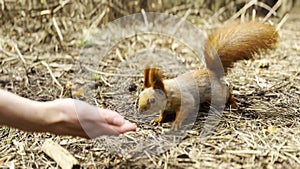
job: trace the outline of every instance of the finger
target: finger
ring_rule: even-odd
[[[99,108],[100,113],[101,115],[108,124],[119,126],[123,125],[125,122],[125,120],[123,116],[122,116],[118,113],[114,111],[106,109],[101,109]]]
[[[120,134],[123,133],[125,133],[131,131],[136,131],[137,127],[137,125],[128,121],[129,120],[125,120],[125,122],[122,126],[117,129]]]
[[[100,113],[107,123],[107,125],[111,127],[111,129],[119,134],[121,134],[130,131],[135,131],[137,127],[137,125],[128,121],[129,120],[125,120],[123,116],[116,112],[108,109],[103,109],[99,108]]]
[[[107,123],[102,125],[99,129],[100,130],[93,130],[93,133],[89,133],[88,136],[91,138],[95,138],[99,136],[106,135],[113,135],[117,136],[117,135],[125,133],[131,131],[135,131],[137,127],[135,124],[128,122],[130,121],[124,120],[125,121],[123,125],[121,126],[112,125]]]
[[[125,119],[121,116],[117,116],[113,118],[112,117],[112,122],[110,124],[118,126],[122,126],[125,122]]]

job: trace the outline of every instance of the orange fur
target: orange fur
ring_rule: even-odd
[[[270,49],[274,48],[278,40],[278,34],[275,28],[269,24],[254,22],[247,22],[249,23],[239,24],[235,23],[224,27],[219,29],[213,30],[208,37],[208,42],[205,47],[205,52],[207,67],[212,70],[217,69],[215,66],[217,65],[216,63],[220,57],[220,59],[223,65],[225,72],[227,71],[227,68],[232,66],[234,62],[244,59],[248,59],[252,58],[253,54],[257,53],[263,49]]]
[[[219,94],[217,98],[223,98],[223,94],[226,96],[227,104],[237,107],[236,102],[229,88],[223,89],[221,82],[219,78],[224,75],[218,72],[219,62],[219,58],[226,72],[227,68],[231,67],[233,63],[239,60],[252,58],[253,54],[257,53],[261,50],[274,48],[278,40],[278,34],[273,26],[262,23],[252,22],[248,23],[240,24],[234,24],[218,29],[212,31],[205,46],[205,57],[208,69],[195,70],[181,75],[173,79],[163,80],[162,73],[159,69],[146,67],[144,71],[144,90],[140,93],[138,106],[140,111],[147,111],[160,112],[160,117],[159,117],[151,122],[153,124],[168,121],[168,114],[175,114],[176,116],[172,126],[174,130],[178,129],[191,112],[195,112],[197,109],[198,103],[210,102],[212,93]],[[214,79],[214,84],[212,84],[212,79]],[[196,97],[201,98],[199,101]],[[183,86],[185,90],[181,90]],[[198,92],[200,96],[196,96]]]
[[[164,84],[163,83],[162,72],[157,68],[150,68],[149,77],[149,82],[151,83],[151,87],[153,87],[155,89],[159,89],[165,92]]]
[[[149,79],[149,75],[150,69],[147,65],[147,67],[145,67],[144,72],[144,88],[146,88],[151,87],[151,85]]]

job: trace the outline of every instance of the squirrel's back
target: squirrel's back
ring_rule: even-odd
[[[261,50],[274,48],[278,40],[278,33],[274,26],[268,24],[256,22],[248,22],[240,24],[236,23],[214,30],[209,34],[208,38],[208,42],[205,47],[205,55],[208,68],[213,70],[218,65],[216,61],[220,58],[223,65],[224,70],[231,66],[236,61],[243,59],[247,59],[252,58],[253,54],[257,53]]]

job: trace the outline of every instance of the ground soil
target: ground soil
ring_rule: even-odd
[[[27,133],[16,129],[3,126],[0,129],[0,168],[54,168],[58,167],[55,161],[42,152],[41,146],[46,139],[51,139],[65,148],[79,161],[82,168],[300,168],[300,163],[300,62],[300,7],[299,2],[290,13],[288,19],[279,30],[280,42],[275,50],[258,55],[253,59],[236,63],[233,68],[229,70],[226,80],[232,87],[234,94],[238,101],[239,109],[226,108],[221,120],[215,128],[212,135],[203,139],[200,135],[204,118],[200,117],[194,127],[185,133],[168,133],[169,124],[155,127],[148,124],[153,117],[144,118],[136,114],[136,103],[138,95],[142,88],[143,63],[134,60],[135,53],[140,52],[138,56],[148,56],[138,49],[153,45],[171,49],[165,53],[179,53],[175,60],[187,67],[193,67],[197,59],[186,59],[195,55],[180,42],[175,43],[166,37],[158,41],[156,36],[146,35],[124,40],[116,45],[101,61],[96,60],[100,65],[92,70],[99,71],[96,78],[86,79],[76,74],[77,67],[82,60],[84,54],[97,53],[99,49],[93,47],[95,41],[87,38],[91,34],[84,32],[82,28],[89,28],[94,22],[98,26],[96,17],[91,21],[86,21],[84,17],[75,19],[71,19],[59,15],[54,18],[40,17],[31,16],[25,17],[29,13],[19,14],[14,17],[1,15],[13,19],[9,21],[1,20],[0,33],[0,88],[4,89],[25,97],[39,101],[47,101],[65,97],[70,97],[77,92],[77,98],[98,106],[115,110],[121,113],[129,120],[138,123],[138,130],[118,137],[109,137],[105,136],[90,140],[74,137],[53,135],[48,133]],[[224,24],[213,20],[205,22],[202,18],[192,17],[198,27],[206,29]],[[83,83],[82,78],[87,86],[92,86],[91,93],[80,94],[78,88],[72,91],[68,90],[68,84],[78,85]],[[165,71],[168,78],[185,71],[176,66],[171,66]],[[98,77],[99,72],[110,74],[128,74],[124,77],[104,75]],[[63,36],[62,40],[55,27],[56,20],[59,24]],[[276,25],[280,22],[275,19],[269,19]],[[82,54],[82,45],[91,47],[85,48]],[[99,29],[91,29],[96,34]],[[53,74],[58,83],[54,82]],[[170,58],[166,64],[170,64]]]

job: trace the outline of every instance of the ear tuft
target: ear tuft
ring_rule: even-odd
[[[150,68],[149,76],[149,80],[152,88],[153,87],[155,89],[159,89],[165,92],[166,92],[165,89],[163,81],[162,72],[160,69],[156,68]]]
[[[149,65],[146,65],[144,69],[144,88],[148,88],[151,87],[150,78],[149,77],[150,73],[150,69]]]

